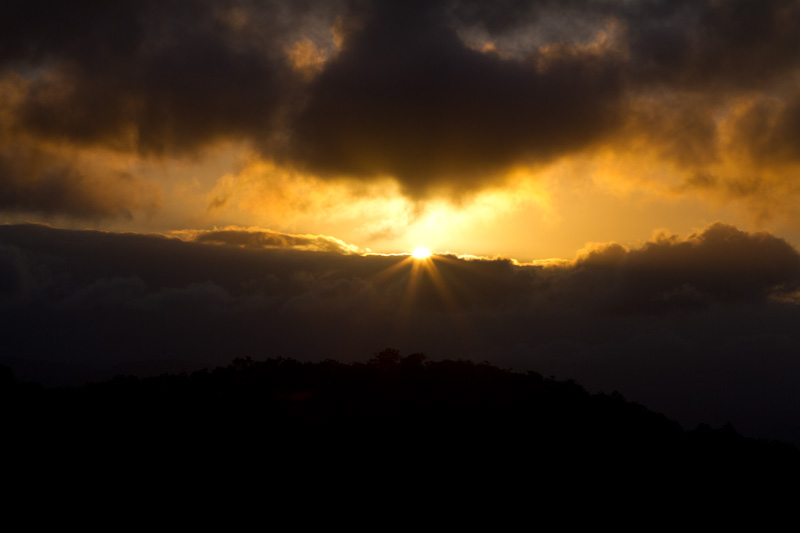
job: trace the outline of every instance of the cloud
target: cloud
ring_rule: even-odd
[[[800,11],[796,2],[755,3],[744,2],[538,3],[503,2],[489,7],[465,1],[449,4],[382,4],[364,15],[361,29],[348,37],[342,50],[309,85],[309,98],[291,127],[290,161],[321,176],[396,177],[410,197],[447,191],[456,196],[472,189],[503,183],[514,165],[541,165],[566,156],[614,153],[619,162],[620,180],[638,180],[643,156],[647,166],[665,169],[655,174],[662,189],[685,195],[688,188],[670,187],[671,176],[682,177],[688,186],[697,175],[714,175],[702,191],[729,200],[744,201],[762,216],[791,207],[774,203],[776,196],[796,197],[798,172],[793,112],[798,94],[796,80]],[[756,95],[772,102],[748,122],[737,120],[740,104]],[[742,153],[754,154],[743,167]],[[742,186],[758,180],[762,187]]]
[[[800,43],[797,30],[800,19],[800,6],[794,0],[783,0],[760,4],[744,0],[737,0],[730,2],[667,2],[631,3],[627,10],[630,17],[630,51],[640,79],[651,82],[695,89],[714,89],[718,91],[750,89],[762,90],[765,84],[780,78],[797,67],[797,57],[794,51]]]
[[[193,242],[236,246],[256,249],[271,248],[289,248],[301,250],[346,253],[360,253],[359,249],[354,245],[347,244],[340,240],[329,236],[319,235],[294,235],[259,229],[249,228],[228,227],[223,229],[209,230],[179,231],[174,233]]]
[[[0,54],[0,74],[18,90],[1,109],[9,134],[32,150],[54,145],[75,152],[108,150],[146,160],[193,157],[222,142],[244,143],[284,169],[322,179],[365,181],[395,179],[404,195],[414,199],[444,194],[456,199],[474,190],[505,184],[519,166],[540,167],[567,157],[594,157],[611,152],[628,168],[616,178],[636,180],[640,158],[666,171],[653,174],[679,177],[673,195],[699,191],[729,199],[755,198],[753,205],[768,215],[770,199],[798,195],[797,127],[800,8],[795,1],[660,1],[646,2],[501,2],[489,6],[470,1],[420,2],[123,2],[110,7],[89,3],[78,8],[47,2],[6,2],[0,10],[5,39]],[[72,168],[58,182],[72,195],[87,195],[99,185]],[[29,193],[31,210],[52,211],[45,198]],[[126,209],[112,204],[105,211],[124,214]],[[81,209],[64,206],[60,211],[80,214]],[[710,176],[698,190],[696,176]]]
[[[277,45],[288,31],[281,26],[291,14],[273,20],[268,15],[281,8],[280,3],[243,5],[244,11],[238,12],[236,5],[199,2],[188,4],[164,4],[156,2],[126,2],[110,7],[88,3],[81,9],[50,2],[6,4],[2,17],[9,23],[5,65],[30,78],[25,98],[15,111],[18,127],[39,136],[63,140],[70,143],[110,145],[147,154],[191,151],[222,137],[259,136],[267,130],[284,92],[282,85],[292,83],[293,77]]]
[[[513,60],[472,50],[460,40],[439,4],[378,3],[365,19],[362,30],[349,37],[342,50],[313,81],[309,89],[310,99],[296,117],[291,157],[310,170],[324,175],[374,177],[390,175],[400,180],[407,193],[418,196],[438,187],[470,188],[495,179],[514,164],[530,159],[544,160],[584,147],[615,126],[620,93],[620,62],[612,50],[591,50],[565,46],[548,50],[523,60]]]
[[[764,96],[745,101],[731,119],[729,143],[737,147],[744,147],[746,156],[753,165],[760,166],[800,162],[800,149],[795,141],[800,137],[800,92],[791,95],[788,100]]]
[[[9,142],[0,148],[0,210],[43,214],[47,216],[65,215],[85,219],[96,219],[122,216],[131,219],[134,211],[153,213],[160,205],[160,191],[157,186],[125,171],[88,161],[82,161],[46,149]]]
[[[692,307],[720,303],[761,300],[770,295],[791,292],[797,288],[800,281],[800,257],[795,249],[785,241],[766,233],[748,234],[730,225],[716,223],[700,233],[691,235],[684,240],[674,236],[663,236],[639,249],[628,251],[616,244],[597,247],[586,252],[575,261],[575,273],[586,270],[595,275],[606,272],[613,291],[607,303],[611,308],[631,312],[663,310],[672,307]]]

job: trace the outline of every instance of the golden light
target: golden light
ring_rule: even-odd
[[[432,254],[430,250],[426,247],[416,247],[412,253],[412,256],[416,259],[420,260],[429,258]]]
[[[414,300],[420,296],[422,291],[429,292],[431,288],[437,293],[442,304],[448,309],[454,311],[459,309],[458,304],[444,277],[437,264],[456,268],[466,266],[468,262],[446,255],[434,255],[429,248],[420,246],[416,248],[409,254],[405,255],[389,266],[374,275],[371,279],[377,283],[386,283],[390,277],[399,275],[405,278],[405,294],[399,307],[400,315],[405,316],[414,309]],[[400,321],[395,326],[402,328],[404,322]],[[400,254],[391,254],[396,256]]]

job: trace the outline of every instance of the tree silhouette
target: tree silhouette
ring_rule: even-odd
[[[396,365],[400,364],[402,359],[399,351],[395,349],[387,348],[373,355],[375,356],[369,360],[368,364],[376,366],[382,369],[389,370]]]

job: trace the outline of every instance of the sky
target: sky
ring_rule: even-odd
[[[146,360],[218,364],[241,354],[358,358],[389,346],[447,357],[461,356],[579,378],[591,388],[611,388],[684,420],[735,421],[755,434],[800,437],[800,395],[800,340],[796,328],[800,298],[800,3],[786,0],[382,1],[12,1],[0,7],[0,313],[13,328],[4,365],[57,382]],[[423,245],[435,255],[415,262],[406,254]]]

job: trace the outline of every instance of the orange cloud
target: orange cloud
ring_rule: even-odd
[[[330,236],[320,235],[293,235],[256,228],[245,228],[233,226],[209,230],[183,230],[173,231],[172,234],[189,241],[202,243],[260,249],[269,248],[288,248],[307,251],[334,252],[348,254],[363,253],[358,247]]]

